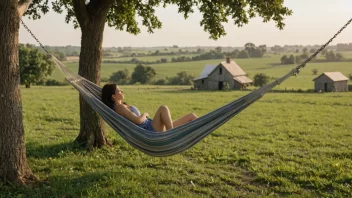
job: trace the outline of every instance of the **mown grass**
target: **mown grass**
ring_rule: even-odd
[[[29,89],[22,89],[25,138],[29,163],[34,173],[46,182],[27,188],[19,188],[0,184],[0,197],[173,197],[344,197],[352,197],[352,125],[350,120],[352,109],[351,93],[327,93],[323,94],[303,93],[270,93],[219,128],[195,146],[184,152],[170,157],[156,158],[148,156],[133,148],[107,126],[107,137],[113,142],[113,146],[88,152],[77,147],[72,143],[79,131],[79,108],[77,91],[69,86],[64,87],[33,87]],[[152,115],[160,104],[167,104],[175,118],[189,112],[194,112],[199,115],[203,115],[247,93],[243,91],[193,91],[186,87],[127,86],[123,86],[126,96],[126,101],[139,107],[142,112],[148,112]]]

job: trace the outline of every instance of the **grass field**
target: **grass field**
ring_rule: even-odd
[[[77,91],[70,86],[58,87],[46,87],[34,86],[29,89],[22,88],[22,98],[27,156],[32,171],[45,182],[34,186],[19,188],[12,186],[0,184],[0,197],[125,197],[286,197],[352,197],[352,126],[351,122],[352,110],[352,93],[270,93],[223,125],[195,146],[180,154],[163,158],[150,157],[133,148],[107,126],[107,136],[113,142],[113,146],[86,152],[72,143],[79,133],[79,108]],[[190,87],[134,85],[123,86],[126,96],[126,101],[139,107],[142,112],[148,112],[152,117],[158,106],[164,104],[169,107],[174,118],[193,112],[200,116],[248,93],[244,91],[193,91]],[[298,77],[292,77],[286,82],[280,85],[278,89],[313,89],[311,70],[318,69],[320,73],[327,71],[340,71],[346,75],[352,72],[352,62],[320,63],[308,64]],[[277,65],[281,55],[272,55],[261,59],[239,59],[235,61],[252,77],[261,72],[278,78],[292,69],[294,65]],[[157,70],[157,78],[172,76],[181,71],[187,71],[197,76],[206,64],[216,64],[223,60],[214,60],[180,63],[172,63],[152,65]],[[113,72],[126,68],[132,71],[135,65],[127,64],[102,64],[102,77],[109,77]],[[78,63],[67,63],[68,67],[77,72]],[[52,79],[63,80],[62,74],[55,71]]]
[[[326,72],[339,71],[347,76],[352,73],[352,62],[328,62],[326,63],[309,63],[301,72],[299,76],[289,79],[278,87],[275,89],[300,89],[305,90],[314,88],[314,82],[311,81],[318,76],[312,74],[312,70],[317,69],[319,74]],[[249,78],[253,78],[256,73],[264,73],[275,78],[281,77],[295,67],[297,65],[280,65],[280,59],[282,55],[276,55],[270,54],[263,58],[241,59],[234,59],[245,71],[249,76]],[[176,76],[177,72],[185,71],[198,77],[206,64],[219,64],[222,60],[207,60],[205,61],[184,62],[178,63],[173,63],[155,64],[151,65],[156,71],[155,79],[162,79],[167,77]],[[135,64],[105,64],[102,64],[101,78],[109,78],[111,74],[119,70],[128,69],[132,74]],[[63,75],[56,69],[50,78],[62,81],[64,80]],[[67,66],[71,69],[76,72],[78,71],[78,63],[67,63]],[[352,56],[352,53],[344,53],[344,57]],[[170,60],[170,57],[166,56],[164,57]],[[154,57],[145,57],[149,59]],[[161,57],[158,57],[159,60]]]
[[[0,197],[173,197],[348,197],[352,197],[352,125],[350,120],[352,109],[352,93],[305,94],[279,93],[270,93],[226,123],[191,149],[174,156],[163,158],[150,157],[133,148],[107,126],[108,138],[113,141],[114,146],[88,152],[76,148],[73,142],[79,131],[79,110],[77,91],[67,85],[66,87],[34,87],[30,89],[22,89],[25,135],[28,159],[33,172],[46,182],[35,187],[21,188],[0,185]],[[159,105],[167,104],[175,118],[189,112],[194,112],[199,115],[203,115],[247,93],[242,91],[193,91],[185,87],[124,86],[127,102],[138,105],[141,111],[153,114]]]

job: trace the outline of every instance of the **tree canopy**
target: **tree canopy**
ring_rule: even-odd
[[[285,26],[284,22],[284,17],[292,14],[292,11],[283,5],[284,0],[269,0],[265,1],[253,0],[242,0],[224,1],[216,0],[212,1],[204,0],[194,0],[190,1],[176,0],[150,0],[146,1],[136,0],[108,0],[104,1],[94,0],[87,1],[81,0],[52,0],[52,9],[56,12],[61,14],[65,9],[66,13],[65,22],[73,22],[75,28],[79,27],[74,7],[74,3],[81,7],[79,15],[88,15],[91,13],[99,14],[99,11],[108,7],[107,22],[108,26],[116,28],[117,30],[126,31],[133,34],[137,34],[142,32],[136,18],[141,18],[143,27],[144,25],[149,33],[153,33],[154,30],[162,27],[162,23],[155,13],[155,7],[161,6],[174,5],[178,5],[178,12],[187,18],[193,13],[196,8],[203,15],[200,24],[204,30],[210,34],[210,38],[217,39],[226,34],[223,24],[229,22],[230,17],[234,24],[240,27],[248,23],[250,18],[258,16],[262,18],[264,23],[271,20],[275,21],[277,27],[281,29]],[[47,13],[50,9],[49,1],[45,0],[34,0],[29,9],[26,13],[30,18],[39,19],[41,15]]]
[[[19,45],[19,58],[20,72],[20,76],[21,84],[25,84],[28,89],[32,83],[37,83],[44,80],[46,76],[51,75],[52,72],[54,68],[54,64],[49,57],[40,52],[37,48],[34,48],[33,46],[26,44],[28,45]]]

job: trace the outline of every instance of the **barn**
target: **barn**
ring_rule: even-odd
[[[199,77],[198,77],[193,80],[194,84],[194,89],[209,90],[223,90],[226,85],[231,89],[244,89],[254,82],[245,75],[247,75],[239,65],[228,57],[226,60],[217,65],[206,65],[201,73]]]
[[[348,91],[348,78],[345,76],[340,72],[324,72],[324,73],[320,75],[314,79],[312,80],[315,82],[315,86],[314,90],[316,91],[331,92],[341,92]]]

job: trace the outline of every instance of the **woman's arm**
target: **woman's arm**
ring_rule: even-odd
[[[148,113],[144,113],[139,116],[137,116],[133,113],[124,105],[118,105],[115,107],[115,111],[118,113],[131,121],[136,124],[139,125],[143,122],[144,122],[147,116],[149,116],[149,114]]]

